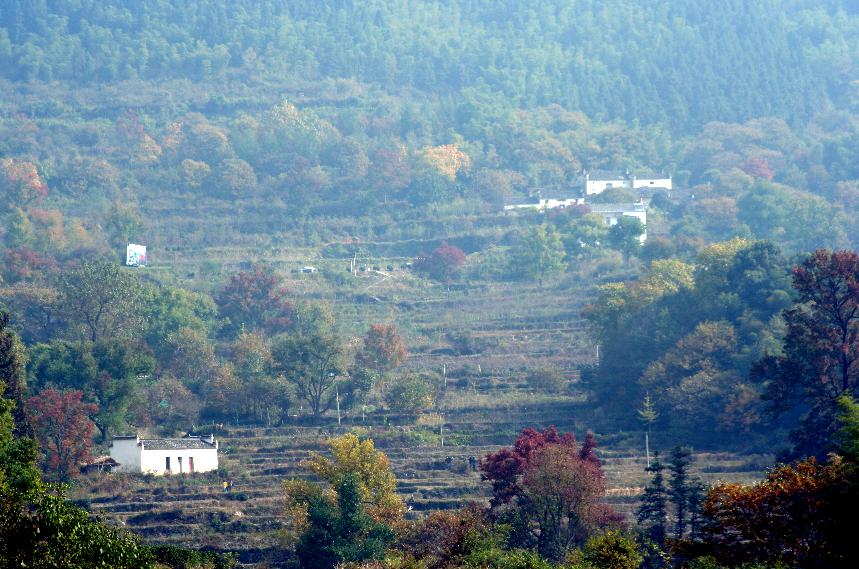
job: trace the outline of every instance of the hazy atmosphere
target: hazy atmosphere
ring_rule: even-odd
[[[315,0],[0,0],[0,567],[178,569],[813,569],[859,567],[851,514],[859,508],[859,251],[859,7],[854,0]]]

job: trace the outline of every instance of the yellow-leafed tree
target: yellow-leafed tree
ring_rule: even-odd
[[[374,520],[393,525],[401,518],[405,510],[402,499],[396,494],[396,480],[391,470],[387,456],[382,452],[375,449],[373,441],[369,439],[362,440],[356,434],[347,434],[340,437],[329,439],[327,443],[332,455],[331,459],[315,452],[304,464],[315,474],[327,482],[330,488],[337,488],[347,475],[354,474],[358,481],[366,511]]]
[[[458,172],[463,171],[469,171],[471,167],[471,160],[469,156],[462,151],[454,144],[423,148],[418,155],[425,165],[436,170],[442,175],[451,181],[455,180]]]

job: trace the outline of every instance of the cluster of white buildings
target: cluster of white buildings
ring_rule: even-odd
[[[505,205],[504,210],[533,209],[544,211],[552,209],[562,209],[578,205],[587,205],[591,212],[602,216],[606,225],[613,226],[624,216],[638,218],[645,227],[647,223],[647,201],[652,193],[657,190],[672,191],[672,177],[638,177],[628,171],[624,173],[599,171],[595,172],[584,171],[580,179],[579,195],[575,197],[561,198],[546,198],[538,197],[536,201],[529,203]],[[588,197],[596,195],[610,189],[627,189],[638,195],[638,201],[630,203],[590,203]],[[646,239],[646,231],[640,238],[643,243]]]
[[[670,191],[672,187],[672,177],[656,178],[652,177],[640,178],[628,171],[624,173],[601,171],[591,173],[586,170],[582,176],[582,193],[586,196],[598,194],[608,189],[617,188],[628,189],[633,191],[656,190],[665,190]]]

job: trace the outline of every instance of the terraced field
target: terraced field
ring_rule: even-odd
[[[465,278],[452,286],[428,282],[403,266],[421,250],[428,250],[444,239],[462,243],[505,244],[505,233],[525,221],[517,216],[479,215],[454,219],[392,220],[369,227],[351,227],[347,218],[339,229],[348,247],[329,236],[327,246],[283,246],[297,241],[287,232],[275,237],[279,209],[251,203],[238,217],[217,202],[207,205],[212,216],[183,217],[183,207],[153,209],[150,241],[154,263],[147,273],[154,279],[212,291],[228,274],[258,260],[272,264],[284,277],[296,300],[325,300],[333,305],[340,329],[347,341],[357,342],[371,322],[395,323],[410,348],[405,368],[435,371],[444,376],[443,398],[433,413],[419,418],[378,414],[345,414],[342,426],[330,415],[323,426],[309,426],[304,418],[294,418],[295,424],[275,428],[229,427],[218,432],[222,450],[220,473],[162,478],[112,474],[89,477],[73,489],[73,497],[92,511],[143,536],[144,540],[237,552],[245,565],[280,566],[288,556],[283,533],[281,485],[285,478],[307,476],[299,463],[313,451],[323,451],[325,438],[352,430],[371,438],[388,454],[410,517],[488,499],[488,488],[474,468],[475,460],[511,442],[524,427],[553,425],[580,435],[600,424],[576,386],[580,365],[594,362],[596,353],[581,316],[593,283],[568,275],[541,288],[536,283],[490,281]],[[597,438],[609,488],[605,500],[629,518],[646,481],[641,433],[608,433]],[[725,480],[748,481],[759,477],[771,457],[698,452],[694,468],[705,481]],[[530,388],[525,380],[527,370],[551,365],[562,371],[571,384],[567,394],[544,394]],[[367,268],[354,275],[346,271],[355,242],[349,235],[362,235],[359,264]],[[319,268],[318,274],[303,274],[296,270],[307,263]],[[256,220],[257,226],[236,226],[237,218]],[[234,480],[233,492],[222,492],[223,479]],[[613,278],[595,267],[590,277]],[[223,226],[211,226],[208,219],[218,219]]]
[[[412,508],[408,515],[414,517],[433,510],[456,508],[470,501],[487,501],[489,488],[472,468],[473,460],[512,441],[518,431],[527,425],[544,426],[555,424],[560,428],[582,433],[588,419],[583,405],[572,400],[542,402],[531,400],[497,408],[471,406],[451,413],[444,425],[444,447],[436,427],[417,426],[401,417],[389,417],[386,426],[378,421],[337,426],[229,429],[221,434],[222,470],[220,474],[159,478],[113,474],[92,476],[75,489],[74,498],[94,512],[143,536],[147,541],[190,545],[238,552],[241,562],[252,565],[264,562],[276,566],[289,555],[283,546],[280,485],[285,478],[307,476],[299,463],[313,451],[322,451],[324,438],[353,430],[370,437],[387,453],[398,480],[398,491]],[[633,513],[645,479],[643,450],[630,448],[629,441],[614,436],[614,445],[599,450],[608,484],[607,501],[629,518]],[[718,480],[749,481],[760,477],[771,456],[738,456],[727,453],[696,453],[695,471],[706,483]],[[233,492],[223,493],[220,484],[225,477],[234,480]]]

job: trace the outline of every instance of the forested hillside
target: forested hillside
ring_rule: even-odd
[[[259,73],[272,78],[289,75],[309,80],[351,77],[397,91],[411,87],[455,102],[465,97],[483,106],[485,98],[508,101],[522,108],[555,104],[593,116],[671,125],[672,130],[688,131],[713,120],[733,122],[760,116],[780,116],[796,124],[824,106],[846,102],[859,48],[854,3],[841,0],[814,1],[806,0],[713,3],[664,0],[648,3],[550,0],[533,4],[514,1],[340,1],[336,2],[212,1],[189,3],[164,0],[58,2],[13,0],[0,7],[0,71],[8,80],[69,80],[81,84],[138,78],[163,80],[174,76],[209,81],[237,72]]]

